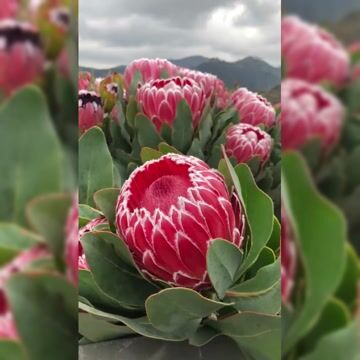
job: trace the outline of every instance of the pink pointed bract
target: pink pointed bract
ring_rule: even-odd
[[[287,76],[302,79],[314,83],[325,81],[331,82],[335,85],[340,86],[349,78],[350,68],[350,63],[348,54],[345,49],[337,39],[332,35],[318,26],[309,24],[295,16],[287,16],[282,21],[282,54],[284,61]]]
[[[18,12],[19,8],[19,0],[3,0],[1,1],[0,12],[0,19],[15,18]]]
[[[159,131],[164,123],[168,124],[171,127],[176,116],[177,106],[182,99],[186,101],[191,111],[193,127],[196,128],[198,125],[204,110],[206,101],[206,96],[202,87],[192,79],[188,78],[175,77],[170,79],[158,80],[154,80],[144,84],[137,89],[137,100],[140,107],[143,112],[154,124]]]
[[[207,99],[214,97],[217,107],[221,109],[225,108],[229,102],[229,94],[227,90],[223,81],[216,76],[212,74],[200,72],[201,71],[192,70],[184,68],[179,68],[178,72],[180,76],[190,78],[192,79],[202,86],[205,92]]]
[[[177,75],[177,67],[169,61],[165,59],[160,59],[158,58],[154,59],[142,58],[132,61],[126,68],[124,73],[124,77],[126,88],[129,89],[133,81],[134,75],[140,71],[141,77],[140,83],[144,83],[162,78],[165,73],[168,77],[172,77]]]
[[[77,286],[78,280],[78,267],[79,245],[79,239],[78,224],[79,218],[78,201],[78,197],[74,196],[72,205],[69,212],[67,219],[65,233],[66,233],[65,246],[65,260],[67,267],[67,275],[70,280]]]
[[[80,72],[78,78],[78,90],[90,90],[91,80],[92,82],[92,76],[90,72]]]
[[[271,136],[257,127],[244,123],[240,123],[230,127],[227,132],[226,137],[225,149],[228,156],[236,159],[238,163],[244,163],[258,156],[263,163],[269,159],[271,153],[273,142]]]
[[[293,290],[295,278],[297,260],[296,262],[296,250],[294,241],[292,237],[292,234],[288,220],[285,215],[284,210],[282,210],[281,233],[281,288],[282,298],[285,303],[289,302]]]
[[[263,124],[267,127],[272,127],[275,123],[276,117],[274,108],[269,101],[260,95],[256,93],[252,92],[245,88],[238,88],[231,96],[231,102],[234,107],[238,110],[241,123],[245,123],[250,124],[255,126]]]
[[[323,146],[324,150],[328,151],[337,144],[341,133],[341,128],[343,123],[344,111],[342,106],[338,99],[323,89],[319,86],[295,79],[287,79],[282,82],[281,91],[282,89],[282,111],[280,116],[282,144],[283,149],[298,149],[311,140],[315,139],[319,139]]]
[[[222,238],[240,247],[243,239],[244,226],[244,218],[239,203],[235,201],[233,206],[227,188],[221,175],[202,161],[194,157],[174,154],[165,155],[157,160],[150,161],[135,170],[121,189],[116,208],[116,225],[119,236],[125,241],[133,255],[140,269],[147,273],[154,278],[163,280],[177,286],[182,286],[190,288],[201,288],[209,286],[209,281],[206,269],[206,256],[209,245],[213,239]]]
[[[7,19],[0,21],[0,89],[6,96],[10,96],[14,91],[23,86],[36,81],[40,79],[44,71],[44,58],[40,43],[39,35],[36,29],[31,25],[27,23],[22,23]]]
[[[85,90],[79,90],[78,101],[79,125],[80,134],[94,126],[99,126],[103,123],[104,113],[102,106],[100,97],[97,93]]]

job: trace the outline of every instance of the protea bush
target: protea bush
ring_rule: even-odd
[[[80,189],[79,194],[80,250],[78,255],[80,304],[79,329],[83,342],[111,339],[133,334],[171,341],[187,341],[194,346],[202,346],[217,336],[223,334],[233,339],[242,351],[256,358],[278,358],[280,354],[280,339],[279,335],[281,291],[280,284],[280,226],[275,214],[279,214],[280,155],[279,150],[279,130],[274,110],[268,102],[254,94],[247,114],[257,112],[257,123],[252,125],[242,122],[241,114],[231,101],[231,92],[217,76],[178,68],[166,60],[138,59],[126,68],[123,82],[121,74],[112,74],[98,81],[80,73],[80,82],[91,80],[85,85],[88,91],[97,91],[117,77],[117,97],[113,108],[107,108],[103,123],[85,130],[80,137]],[[272,346],[256,346],[253,337]],[[109,97],[100,97],[103,109]]]
[[[5,175],[0,183],[0,358],[21,360],[30,359],[77,359],[76,337],[77,333],[76,289],[78,262],[78,218],[75,212],[70,210],[74,200],[76,167],[73,160],[76,155],[77,126],[75,112],[77,96],[77,78],[73,76],[76,65],[72,56],[77,37],[74,20],[71,15],[72,2],[43,1],[41,9],[28,1],[6,0],[0,4],[0,122],[0,170]],[[67,27],[55,35],[50,33],[63,21],[67,13]],[[61,347],[61,354],[54,351],[57,346]],[[49,48],[46,38],[51,37]],[[39,20],[45,18],[46,24]]]
[[[320,359],[328,357],[342,358],[345,350],[349,359],[356,359],[359,353],[358,311],[359,255],[351,244],[358,247],[360,210],[359,203],[360,178],[353,170],[360,160],[360,132],[358,112],[360,103],[359,80],[355,75],[358,62],[356,44],[347,50],[334,36],[315,25],[307,24],[299,18],[290,16],[283,19],[283,39],[282,50],[286,76],[282,83],[282,99],[280,120],[282,129],[282,145],[284,150],[282,158],[282,224],[281,245],[283,318],[285,326],[283,333],[283,359]],[[339,321],[331,323],[336,317]]]

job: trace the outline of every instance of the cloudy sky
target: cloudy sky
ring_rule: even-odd
[[[100,68],[125,64],[138,57],[161,57],[175,59],[193,55],[201,55],[209,57],[216,57],[229,61],[235,61],[247,56],[258,56],[276,66],[280,65],[280,0],[137,0],[80,0],[80,12],[79,16],[80,28],[80,65]]]

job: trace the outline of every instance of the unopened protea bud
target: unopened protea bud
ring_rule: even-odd
[[[212,74],[200,72],[201,71],[192,70],[184,68],[180,68],[178,71],[180,76],[190,78],[195,81],[203,87],[207,99],[214,98],[216,106],[221,109],[225,108],[229,102],[229,95],[226,89],[224,82],[216,76]]]
[[[266,162],[269,158],[271,153],[273,142],[271,136],[257,127],[251,125],[249,124],[241,123],[231,126],[228,130],[226,136],[225,150],[228,156],[236,159],[238,163],[243,163],[247,162],[255,157],[259,157],[262,163]]]
[[[102,124],[104,116],[104,113],[102,108],[100,96],[93,92],[88,91],[84,90],[80,90],[78,97],[79,121],[79,129],[81,134],[93,126],[98,126]]]
[[[340,136],[344,113],[341,103],[332,95],[317,85],[310,84],[301,80],[291,79],[283,80],[282,87],[282,111],[280,117],[281,125],[282,147],[285,149],[299,149],[309,141],[315,139],[319,139],[323,146],[324,150],[329,151],[338,141]]]
[[[46,56],[51,59],[55,59],[64,47],[67,36],[69,32],[70,22],[70,0],[43,0],[38,8],[36,9],[35,18],[36,23],[39,29]]]
[[[42,76],[44,69],[44,59],[42,50],[40,45],[40,41],[38,33],[34,27],[26,23],[20,23],[13,20],[2,20],[0,23],[0,91],[9,96],[15,90],[25,85],[36,81]]]
[[[18,12],[19,8],[19,0],[3,0],[1,1],[0,10],[0,20],[2,19],[15,18]]]
[[[193,288],[202,288],[210,285],[206,269],[206,256],[209,245],[213,239],[222,238],[240,247],[243,239],[244,223],[244,217],[237,201],[233,208],[230,196],[222,176],[216,170],[210,169],[206,163],[194,157],[172,154],[162,156],[159,160],[149,161],[134,171],[121,190],[116,207],[116,225],[119,236],[125,241],[133,255],[140,269],[144,271],[154,278],[160,279],[175,285]]]
[[[260,95],[256,93],[252,92],[245,88],[238,88],[231,96],[231,101],[233,106],[238,110],[240,118],[241,123],[245,123],[250,124],[255,126],[263,124],[267,127],[270,127],[274,125],[276,120],[275,111],[273,107],[270,102]]]
[[[104,110],[106,113],[110,113],[114,107],[118,98],[119,91],[124,87],[123,79],[121,75],[116,73],[113,73],[101,81],[99,87],[99,92],[101,97]]]
[[[92,76],[90,72],[80,72],[78,76],[78,90],[86,90],[90,91],[90,87],[92,80]]]
[[[285,68],[287,76],[301,79],[314,83],[323,81],[327,81],[339,86],[343,84],[349,77],[349,57],[343,46],[329,33],[315,25],[308,24],[299,18],[294,16],[287,16],[282,21],[282,54],[285,64]]]
[[[139,71],[141,75],[140,81],[143,83],[153,80],[159,79],[165,76],[170,77],[177,75],[177,67],[169,61],[165,59],[152,59],[142,58],[132,61],[126,68],[124,73],[124,77],[126,88],[129,89],[133,81],[135,74]]]
[[[171,127],[176,116],[177,106],[182,99],[186,101],[192,113],[192,122],[195,129],[198,125],[206,103],[206,96],[203,88],[192,79],[176,77],[168,79],[151,81],[138,88],[137,95],[138,104],[145,115],[150,118],[159,131],[164,123],[168,124]]]

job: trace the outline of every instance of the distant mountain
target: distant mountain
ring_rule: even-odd
[[[170,61],[179,66],[210,73],[215,75],[224,81],[227,87],[232,88],[243,86],[254,91],[268,91],[280,84],[281,74],[280,68],[272,66],[260,58],[254,57],[247,57],[241,60],[234,62],[229,62],[214,58],[208,58],[201,56],[193,56]],[[96,77],[104,77],[111,72],[118,72],[123,73],[126,66],[118,66],[108,69],[96,69],[85,67],[80,67],[80,71],[89,71]]]

